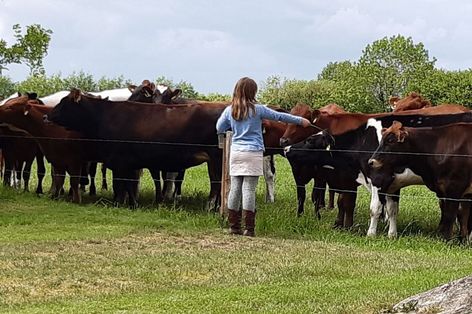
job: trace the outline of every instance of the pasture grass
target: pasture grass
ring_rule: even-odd
[[[209,184],[204,165],[187,171],[183,189],[184,196],[181,201],[157,206],[153,204],[153,184],[146,171],[141,187],[140,206],[137,210],[110,206],[111,192],[99,192],[99,197],[84,196],[84,205],[75,205],[63,200],[53,201],[46,195],[38,196],[0,186],[0,311],[7,313],[100,313],[104,312],[143,313],[239,313],[254,312],[277,313],[375,313],[387,309],[403,298],[472,273],[472,252],[469,246],[454,242],[446,243],[437,236],[436,229],[439,219],[439,208],[433,194],[422,187],[411,187],[402,192],[399,219],[399,239],[387,239],[385,226],[381,223],[378,238],[365,238],[369,216],[369,195],[360,187],[353,230],[336,230],[332,228],[336,211],[323,211],[321,220],[314,219],[313,208],[307,198],[305,215],[295,217],[296,190],[287,161],[277,158],[276,203],[268,204],[263,203],[264,187],[262,178],[258,187],[257,238],[249,238],[226,235],[224,222],[217,214],[206,211],[206,200]]]

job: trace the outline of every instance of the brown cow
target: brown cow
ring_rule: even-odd
[[[70,175],[70,181],[73,202],[80,203],[81,199],[79,188],[79,181],[81,174],[81,168],[86,161],[96,160],[96,149],[95,144],[78,140],[82,137],[80,133],[68,130],[58,125],[52,124],[44,124],[43,119],[44,114],[50,113],[53,108],[31,104],[27,96],[23,96],[7,101],[0,109],[0,121],[26,131],[33,136],[39,144],[47,159],[51,163],[54,168],[54,180],[52,196],[57,198],[63,186],[66,172]]]
[[[419,109],[424,108],[433,107],[430,101],[425,99],[420,95],[414,92],[412,92],[405,97],[401,99],[397,96],[392,96],[389,98],[389,102],[394,112],[399,112]]]
[[[383,130],[382,135],[382,140],[378,148],[369,161],[369,165],[374,168],[377,172],[383,169],[392,169],[396,167],[408,168],[415,174],[421,177],[428,188],[434,192],[442,202],[443,211],[439,229],[444,238],[448,239],[452,238],[453,224],[460,212],[460,218],[461,236],[464,240],[469,234],[469,207],[465,205],[459,213],[459,206],[460,200],[472,200],[472,153],[472,141],[469,135],[472,131],[472,123],[460,123],[437,127],[413,128],[405,127],[399,122],[395,121],[390,128]]]

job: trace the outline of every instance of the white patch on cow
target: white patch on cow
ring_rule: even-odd
[[[161,94],[168,89],[168,86],[162,84],[158,84],[156,88]]]
[[[402,173],[395,173],[394,176],[394,180],[388,189],[388,193],[396,192],[398,190],[404,187],[412,185],[423,185],[424,183],[422,178],[418,175],[413,172],[410,168],[406,168]]]
[[[130,97],[132,93],[131,92],[128,88],[119,88],[121,89],[103,90],[105,91],[95,92],[91,92],[89,93],[96,96],[100,96],[102,98],[107,98],[108,96],[108,100],[113,101],[126,101]]]
[[[388,219],[389,224],[388,237],[391,238],[396,238],[397,236],[397,219],[399,208],[399,203],[389,196],[387,196],[386,199],[386,219]]]
[[[291,145],[284,147],[283,151],[284,149],[284,154],[286,157],[286,154],[290,152],[291,148]]]
[[[265,180],[266,186],[266,194],[265,201],[269,203],[273,203],[275,200],[275,173],[272,172],[271,161],[271,156],[264,156],[263,161],[263,172]]]
[[[63,98],[69,95],[70,93],[70,91],[60,91],[53,94],[43,97],[39,98],[43,101],[44,105],[52,107],[56,106],[61,100]]]
[[[367,231],[367,236],[374,236],[376,235],[378,222],[381,214],[382,204],[381,204],[378,192],[378,188],[373,186],[372,187],[371,192],[370,213],[370,218],[371,216],[368,232]]]
[[[335,169],[333,166],[329,165],[323,165],[322,168],[333,170]]]
[[[15,93],[11,95],[5,99],[0,102],[0,106],[4,105],[8,100],[18,97],[18,93]]]
[[[366,128],[370,127],[374,127],[376,130],[377,137],[378,139],[378,143],[382,142],[381,141],[382,135],[381,130],[382,132],[382,125],[381,121],[375,120],[377,119],[370,118],[367,123],[367,124]]]
[[[365,187],[369,192],[370,194],[372,186],[370,179],[366,178],[366,176],[361,172],[360,171],[356,180],[356,182]]]

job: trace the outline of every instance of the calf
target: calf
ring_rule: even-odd
[[[472,123],[462,123],[436,127],[412,128],[403,126],[401,122],[395,121],[390,127],[382,132],[382,139],[377,149],[369,160],[369,165],[377,171],[386,171],[391,174],[391,169],[398,167],[407,168],[417,175],[421,177],[427,187],[435,193],[441,201],[443,210],[439,230],[446,240],[452,237],[453,224],[459,212],[459,201],[472,202],[472,158],[472,141],[469,135],[472,131]],[[460,219],[461,238],[465,239],[468,235],[469,225],[469,206],[463,206]]]

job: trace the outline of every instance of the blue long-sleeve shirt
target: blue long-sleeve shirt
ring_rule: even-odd
[[[303,119],[300,117],[285,113],[278,112],[259,104],[255,104],[255,114],[250,109],[248,118],[240,121],[233,119],[231,114],[232,110],[231,106],[228,106],[223,112],[219,118],[216,125],[217,133],[223,133],[231,128],[233,132],[232,141],[232,145],[231,149],[234,151],[263,151],[264,149],[262,126],[262,119],[266,119],[301,125]]]

